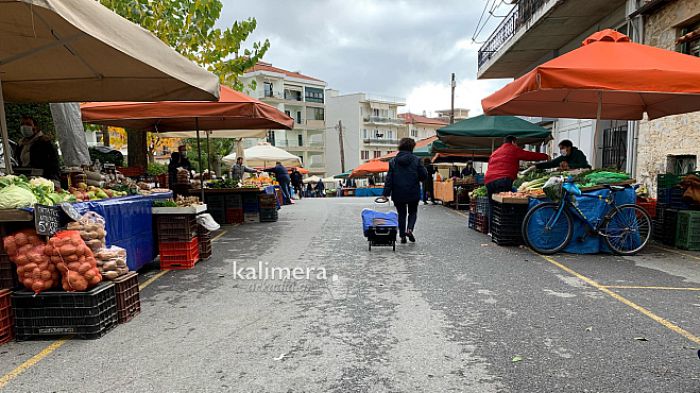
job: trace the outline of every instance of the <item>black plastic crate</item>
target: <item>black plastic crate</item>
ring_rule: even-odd
[[[156,215],[156,222],[157,236],[160,241],[188,241],[197,235],[198,225],[195,215]]]
[[[16,271],[16,266],[10,261],[9,256],[3,253],[4,254],[0,254],[0,290],[5,289],[14,289],[20,285]]]
[[[477,197],[476,200],[476,213],[486,215],[488,211],[489,207],[489,202],[488,197],[484,196],[482,197]]]
[[[241,194],[235,193],[237,194],[227,194],[224,197],[226,209],[233,208],[241,208],[243,203],[243,199]]]
[[[222,194],[205,194],[205,201],[207,205],[208,208],[225,208],[225,196]]]
[[[115,327],[118,321],[116,291],[114,283],[110,282],[103,282],[96,287],[86,292],[74,292],[52,291],[43,292],[37,295],[30,291],[26,290],[15,291],[12,296],[12,302],[15,324],[15,336],[18,341],[31,340],[38,340],[66,336],[85,339],[94,339],[102,337],[110,330]]]
[[[128,322],[141,312],[140,297],[140,291],[137,272],[130,272],[112,281],[115,286],[118,323],[121,324]]]
[[[258,212],[260,209],[257,199],[254,203],[244,203],[242,208],[245,214],[246,213],[251,213]]]
[[[518,215],[523,217],[527,214],[529,206],[528,204],[517,204],[501,203],[493,200],[493,212],[503,215]]]
[[[223,208],[212,208],[208,206],[207,207],[207,213],[209,213],[216,222],[220,224],[225,224],[226,222],[226,209],[222,207]]]
[[[675,246],[678,213],[678,209],[664,209],[664,216],[662,225],[663,231],[661,237],[661,242],[667,245],[671,246]]]
[[[262,222],[274,222],[278,220],[278,211],[275,209],[261,209],[259,213],[261,223]]]
[[[256,193],[243,193],[245,194],[241,194],[242,198],[242,203],[243,205],[251,203],[256,203],[257,205],[258,199],[258,194]]]

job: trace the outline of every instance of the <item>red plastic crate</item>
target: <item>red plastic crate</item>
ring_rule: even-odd
[[[128,322],[141,312],[140,298],[140,292],[138,280],[138,273],[134,272],[130,272],[114,280],[116,294],[117,306],[118,323],[122,324]]]
[[[656,219],[656,209],[657,201],[656,199],[646,198],[638,198],[636,204],[646,210],[652,219]]]
[[[230,209],[226,209],[226,218],[225,223],[228,224],[240,224],[244,222],[244,210],[241,208],[228,208]]]
[[[11,262],[8,255],[4,254],[0,254],[0,289],[14,289],[20,285],[16,272],[17,267]]]
[[[172,256],[179,257],[177,256],[191,257],[198,251],[199,241],[197,237],[196,237],[191,240],[187,242],[159,242],[159,248],[161,257],[166,256]]]
[[[137,177],[142,175],[145,174],[145,169],[142,167],[118,167],[117,170],[123,175],[127,177]]]
[[[0,292],[0,344],[6,343],[10,341],[14,338],[13,333],[13,323],[11,303],[11,291],[7,289],[2,289]]]
[[[165,256],[161,255],[160,260],[160,264],[161,270],[183,270],[192,269],[199,260],[199,250],[197,250],[194,256]]]

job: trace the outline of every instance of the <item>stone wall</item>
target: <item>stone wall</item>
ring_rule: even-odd
[[[651,121],[641,121],[639,127],[636,173],[637,178],[650,188],[650,192],[655,192],[656,174],[665,172],[668,155],[697,155],[700,162],[700,111],[692,114],[671,116]],[[644,24],[644,44],[671,50],[676,50],[675,40],[680,34],[679,26],[700,16],[700,0],[675,0],[656,10],[653,14],[647,15]]]

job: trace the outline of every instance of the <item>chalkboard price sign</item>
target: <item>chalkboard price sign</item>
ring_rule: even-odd
[[[61,229],[62,221],[62,213],[60,207],[36,204],[34,207],[35,227],[37,234],[42,235],[51,236]]]

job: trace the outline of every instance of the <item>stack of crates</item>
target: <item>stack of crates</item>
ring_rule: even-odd
[[[205,198],[207,206],[207,211],[217,223],[226,223],[226,203],[224,195],[216,194],[212,194],[210,195],[206,195]]]
[[[2,253],[0,253],[0,289],[13,289],[19,286],[19,281],[16,272],[16,267],[10,260],[8,255],[2,249]]]
[[[477,231],[485,234],[489,232],[489,225],[487,217],[489,205],[488,197],[484,196],[476,197],[476,212],[474,221],[474,225],[473,229]]]
[[[682,176],[671,174],[659,174],[657,177],[657,203],[666,205],[668,208],[677,209],[684,209],[688,208],[688,204],[682,201],[683,189],[679,186],[682,179]]]
[[[244,223],[255,223],[260,221],[259,214],[259,208],[258,193],[246,193],[242,195],[242,201],[244,217]]]
[[[226,212],[226,218],[224,222],[227,224],[240,224],[244,222],[243,200],[241,194],[229,194],[225,196]]]
[[[700,251],[700,211],[692,211],[686,210],[684,211],[679,211],[677,215],[677,228],[676,233],[675,246],[682,249],[694,251]]]
[[[664,236],[664,226],[663,222],[664,212],[666,208],[666,205],[657,203],[655,209],[656,209],[655,216],[652,222],[653,231],[652,236],[654,240],[661,242]]]
[[[468,227],[471,229],[475,229],[476,214],[477,208],[477,203],[476,198],[471,198],[469,202],[469,212]]]
[[[674,246],[676,241],[677,220],[678,218],[679,210],[663,207],[660,210],[657,208],[656,228],[654,232],[657,241],[659,241],[666,245]]]
[[[15,336],[18,341],[31,340],[42,340],[70,335],[75,338],[88,339],[96,339],[103,336],[117,325],[118,318],[115,285],[111,282],[103,282],[87,292],[48,291],[37,294],[25,289],[13,292],[11,296],[12,310],[14,314]]]
[[[140,292],[137,272],[130,272],[112,281],[115,286],[118,323],[120,324],[127,323],[140,313],[141,309],[140,300]]]
[[[499,245],[510,246],[515,246],[523,244],[521,227],[528,210],[528,204],[511,204],[501,203],[494,201],[492,214],[491,225],[492,241]]]
[[[277,201],[277,197],[273,194],[260,194],[258,198],[259,198],[259,214],[260,222],[275,222],[278,220]]]
[[[195,215],[156,215],[156,221],[160,254],[160,262],[161,270],[183,270],[193,268],[196,263],[199,259],[198,224]]]
[[[211,232],[202,226],[200,225],[198,228],[198,232],[199,252],[200,260],[205,260],[212,256],[212,243]]]
[[[11,291],[8,289],[0,289],[0,344],[7,343],[13,339],[13,317],[11,303]]]

